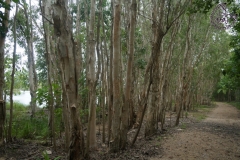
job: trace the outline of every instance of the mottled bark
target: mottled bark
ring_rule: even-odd
[[[111,37],[110,45],[110,51],[109,62],[109,66],[108,79],[109,79],[108,83],[109,87],[107,88],[109,88],[108,93],[108,144],[110,145],[112,134],[112,124],[113,108],[113,77],[112,79],[113,75],[113,40]],[[111,36],[112,38],[113,36],[113,26],[112,24],[111,31]],[[113,8],[113,2],[111,2],[111,8]],[[103,28],[104,30],[104,27]]]
[[[10,110],[9,121],[8,134],[8,138],[7,138],[9,142],[12,142],[12,127],[13,111],[13,96],[14,82],[14,78],[16,66],[16,47],[17,43],[16,39],[17,41],[16,34],[16,18],[18,10],[18,6],[16,3],[16,9],[14,19],[13,28],[14,44],[14,48],[12,56],[13,56],[12,63],[12,70],[11,79],[10,96]]]
[[[65,0],[57,0],[52,6],[53,10],[54,32],[57,39],[57,53],[60,58],[61,63],[62,67],[63,86],[66,93],[66,97],[66,102],[69,108],[70,113],[71,133],[71,142],[69,148],[69,152],[68,150],[69,155],[68,159],[73,160],[78,160],[83,159],[84,155],[84,140],[82,126],[79,116],[79,112],[77,104],[77,97],[78,91],[76,75],[76,69],[77,67],[75,61],[75,44],[73,40],[71,21],[71,18],[68,12],[67,4]]]
[[[133,98],[133,95],[131,95],[132,87],[132,74],[133,70],[134,54],[134,44],[135,36],[134,38],[135,29],[136,17],[136,13],[137,5],[136,0],[132,0],[130,12],[131,12],[130,23],[129,35],[128,54],[127,73],[126,78],[125,95],[125,99],[122,111],[121,120],[122,118],[121,133],[122,131],[121,144],[121,149],[123,149],[126,147],[127,137],[127,133],[129,125],[128,122],[131,122],[131,126],[133,122],[133,107],[131,102]]]
[[[87,152],[89,148],[95,148],[96,146],[96,84],[95,86],[96,81],[95,64],[96,60],[95,51],[95,36],[94,32],[95,16],[95,0],[91,0],[91,6],[89,28],[89,48],[88,71],[88,76],[89,100],[89,114],[87,140]]]
[[[51,60],[52,54],[53,54],[51,50],[50,26],[45,18],[50,19],[51,19],[50,11],[51,3],[50,1],[44,0],[43,0],[42,4],[43,4],[41,9],[42,15],[45,17],[42,17],[44,32],[45,44],[46,52],[45,56],[47,64],[48,82],[48,92],[49,98],[47,104],[49,108],[49,123],[48,121],[49,126],[50,134],[53,144],[53,147],[55,151],[56,149],[56,143],[55,128],[54,107],[54,98],[52,84],[53,83],[52,81],[54,73],[53,72],[53,66]]]
[[[160,93],[159,89],[160,81],[160,65],[159,67],[161,53],[160,49],[161,47],[163,38],[165,34],[163,30],[163,24],[160,23],[162,23],[164,7],[165,5],[165,1],[163,0],[161,1],[160,10],[160,15],[158,19],[158,23],[161,25],[157,25],[157,16],[158,12],[157,3],[153,3],[153,7],[154,7],[152,14],[153,20],[152,30],[153,34],[152,55],[152,71],[151,69],[152,75],[152,83],[150,91],[150,101],[148,110],[147,115],[147,121],[145,131],[145,136],[150,136],[156,132],[157,126],[157,113],[160,101]]]
[[[181,115],[182,109],[183,109],[186,96],[184,95],[186,95],[185,91],[186,93],[188,83],[187,82],[188,76],[186,75],[187,67],[187,63],[189,59],[190,50],[191,28],[191,19],[189,15],[188,20],[188,22],[186,35],[186,39],[184,55],[183,57],[182,68],[179,68],[180,72],[179,79],[179,86],[178,93],[177,97],[178,97],[176,104],[177,104],[176,107],[177,111],[176,109],[177,115],[175,125],[177,126],[179,124],[179,120]],[[181,67],[180,65],[179,67]]]
[[[31,113],[32,111],[31,116],[34,116],[36,108],[36,100],[37,82],[37,76],[35,66],[34,54],[33,43],[33,33],[32,22],[31,7],[31,3],[29,4],[30,8],[29,7],[30,11],[29,13],[28,10],[27,5],[24,5],[24,14],[26,18],[26,23],[25,21],[26,28],[25,32],[26,36],[27,49],[28,61],[28,68],[30,89],[31,101],[30,100]]]
[[[121,61],[120,42],[120,36],[121,8],[121,0],[116,0],[114,4],[114,15],[113,34],[113,113],[112,132],[112,140],[110,143],[110,149],[112,152],[116,152],[120,150],[121,138],[120,130],[121,118],[122,101],[121,86],[121,66]]]
[[[4,81],[4,53],[5,53],[4,49],[5,45],[5,41],[6,35],[8,31],[8,23],[10,11],[6,9],[4,14],[5,18],[2,23],[2,26],[1,26],[3,30],[1,34],[0,35],[0,147],[3,143],[4,137],[3,139],[4,133],[4,125],[5,121],[6,113],[5,103],[3,99]],[[11,1],[12,0],[6,0],[5,3],[9,5],[10,5]]]

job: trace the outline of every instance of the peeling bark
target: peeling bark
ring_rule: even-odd
[[[75,62],[75,50],[72,32],[71,19],[67,9],[67,4],[65,0],[58,0],[52,5],[53,11],[53,16],[55,36],[57,37],[57,53],[60,58],[61,63],[62,67],[62,72],[63,82],[64,91],[66,91],[66,102],[69,108],[70,113],[71,133],[71,140],[68,153],[69,153],[69,160],[79,160],[84,158],[84,140],[82,126],[79,116],[77,102],[78,86],[77,88],[76,69],[77,67]]]

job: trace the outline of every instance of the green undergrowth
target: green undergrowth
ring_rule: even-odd
[[[207,115],[213,107],[214,106],[203,105],[199,105],[195,107],[195,112],[192,113],[194,118],[196,118],[196,120],[201,121],[205,119],[206,119]]]
[[[48,121],[48,110],[45,108],[38,108],[36,113],[34,117],[31,117],[31,113],[30,108],[20,103],[14,103],[13,108],[13,112],[12,133],[12,137],[27,139],[44,140],[45,140],[50,137]],[[60,133],[62,123],[61,122],[62,108],[57,108],[59,109],[55,109],[55,134]],[[9,103],[6,104],[7,114],[5,134],[7,130],[9,121]]]
[[[240,102],[235,102],[237,101],[233,102],[228,103],[232,105],[235,107],[240,110]]]
[[[28,111],[29,110],[28,106],[27,106],[23,104],[18,102],[14,102],[13,105],[13,109],[16,111],[21,112]],[[6,110],[10,110],[10,103],[6,103]]]
[[[183,122],[180,126],[181,129],[186,129],[187,127],[188,126],[184,123]]]

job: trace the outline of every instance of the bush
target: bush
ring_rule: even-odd
[[[232,102],[228,103],[230,104],[236,107],[236,108],[240,110],[240,102]]]
[[[45,139],[50,137],[50,135],[48,123],[48,114],[46,113],[46,109],[41,109],[36,112],[35,117],[31,118],[29,108],[19,103],[14,103],[13,119],[12,126],[12,137],[28,139]],[[55,133],[59,133],[60,132],[64,129],[62,123],[62,110],[61,108],[57,108],[56,110],[55,108]],[[7,119],[9,119],[9,112],[7,115]],[[8,120],[5,125],[8,126]],[[9,110],[9,102],[7,106]]]
[[[19,102],[15,102],[14,101],[13,106],[14,111],[23,111],[21,112],[26,111],[28,110],[28,107],[25,105]],[[9,110],[10,110],[10,104],[8,101],[6,104],[6,109]]]

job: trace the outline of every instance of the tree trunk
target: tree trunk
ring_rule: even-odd
[[[16,44],[17,46],[16,37],[16,18],[18,10],[18,4],[16,4],[16,10],[14,18],[13,30],[14,40],[14,47],[12,63],[12,70],[11,79],[10,96],[10,110],[9,123],[8,134],[8,138],[7,138],[9,142],[12,142],[12,127],[13,111],[13,97],[14,81],[15,70],[16,66],[15,68],[16,60]]]
[[[2,26],[1,26],[3,29],[2,33],[0,35],[0,146],[3,145],[4,135],[4,125],[5,121],[6,113],[5,103],[3,99],[4,81],[4,53],[5,41],[6,35],[8,31],[8,27],[9,13],[10,15],[9,10],[5,9],[5,18],[2,23]],[[12,0],[7,0],[4,2],[8,5],[10,5],[11,1]]]
[[[147,115],[147,119],[145,131],[145,136],[150,136],[156,132],[157,126],[157,113],[160,101],[160,94],[159,90],[160,82],[160,59],[161,53],[160,49],[162,44],[162,42],[164,35],[163,28],[162,24],[161,25],[157,25],[157,15],[158,11],[157,4],[155,1],[154,5],[153,3],[154,7],[152,14],[153,18],[153,22],[152,29],[153,35],[152,54],[152,70],[149,72],[152,72],[152,85],[150,91],[150,101]],[[163,23],[162,22],[163,14],[163,9],[165,5],[165,0],[161,1],[160,10],[160,14],[158,23]]]
[[[88,74],[89,102],[89,113],[88,130],[87,149],[96,147],[96,89],[95,82],[96,84],[95,65],[96,58],[95,53],[95,45],[94,34],[95,14],[95,0],[91,0],[91,9],[89,27],[89,55],[88,64],[89,70]]]
[[[105,130],[106,122],[106,118],[104,118],[108,115],[108,117],[110,116],[109,120],[111,118],[110,113],[111,111],[107,114],[105,110],[106,110],[106,106],[110,108],[113,108],[108,106],[110,106],[110,102],[111,98],[109,97],[111,97],[109,93],[110,92],[109,85],[110,87],[110,82],[108,82],[108,80],[112,82],[112,78],[108,78],[110,77],[110,69],[108,69],[109,65],[109,59],[106,38],[105,32],[106,34],[105,27],[103,16],[102,5],[100,9],[101,15],[101,21],[102,29],[102,33],[104,33],[102,36],[101,50],[102,54],[102,71],[103,77],[102,75],[103,81],[102,79],[104,87],[103,91],[104,95],[103,104],[103,133],[102,140],[103,138],[103,143],[105,143],[105,137],[106,128]],[[112,124],[110,124],[108,128],[108,133],[111,133],[111,125]],[[111,134],[109,134],[108,137],[108,145],[109,143]],[[111,123],[111,121],[112,120],[108,121]],[[106,62],[104,61],[105,59],[106,61]]]
[[[133,110],[131,104],[132,104],[131,102],[133,98],[133,95],[131,95],[132,85],[132,74],[133,70],[134,54],[134,42],[135,38],[134,37],[135,29],[136,15],[136,11],[137,7],[136,0],[132,0],[131,5],[131,13],[130,22],[129,41],[128,47],[129,51],[127,67],[126,83],[125,92],[125,101],[123,106],[121,120],[122,118],[121,135],[122,133],[121,138],[122,138],[121,143],[121,149],[125,149],[127,140],[128,122],[129,119],[132,123],[133,121]],[[129,113],[130,110],[130,115]],[[131,120],[130,118],[131,116]]]
[[[185,96],[188,83],[187,80],[188,78],[186,74],[186,66],[189,59],[190,49],[190,43],[191,37],[190,39],[191,33],[191,19],[189,15],[186,37],[185,49],[184,54],[182,66],[182,70],[179,71],[180,75],[179,82],[180,82],[177,103],[178,104],[177,109],[177,115],[175,125],[177,126],[179,123],[180,116],[183,108],[184,106]]]
[[[28,10],[27,5],[24,5],[24,12],[26,19],[26,37],[27,47],[28,61],[29,77],[30,91],[31,99],[30,103],[31,111],[32,112],[31,115],[33,117],[35,113],[36,107],[36,100],[37,82],[37,76],[35,66],[34,56],[33,41],[33,32],[32,23],[31,6],[31,2],[30,5],[30,15],[28,14]]]
[[[121,0],[115,0],[114,7],[114,15],[113,34],[113,113],[112,132],[112,140],[110,143],[110,149],[112,152],[116,152],[120,150],[121,138],[120,130],[121,118],[122,101],[121,86],[121,70],[120,72],[121,66],[121,61],[120,42],[120,32],[121,12]]]
[[[108,83],[109,87],[108,102],[108,144],[109,146],[111,141],[112,135],[112,125],[113,109],[113,39],[111,38],[110,44],[110,48],[109,65],[109,70],[108,74],[109,84]],[[113,26],[112,24],[111,31],[111,37],[113,37]],[[111,7],[113,8],[113,0],[111,3]],[[103,29],[104,31],[104,26]]]
[[[103,9],[102,0],[99,0],[99,12],[98,16],[97,33],[97,53],[100,52],[101,50],[101,55],[99,58],[98,63],[99,61],[98,67],[101,68],[101,85],[100,102],[100,106],[102,110],[101,115],[102,113],[102,142],[105,143],[105,137],[106,137],[105,133],[106,123],[105,118],[106,112],[105,108],[106,104],[105,98],[106,100],[106,92],[107,88],[106,81],[106,71],[105,66],[107,66],[107,62],[104,61],[105,55],[106,54],[104,49],[106,48],[105,43],[105,37],[103,36],[104,37],[100,39],[101,27],[102,27],[103,34],[104,32],[103,13]],[[99,50],[100,47],[100,51]]]
[[[79,118],[79,112],[77,104],[77,96],[78,92],[76,74],[76,69],[77,67],[75,61],[75,44],[73,40],[71,21],[70,15],[68,13],[67,6],[67,2],[64,0],[57,0],[52,6],[53,10],[54,32],[57,39],[57,46],[58,56],[60,57],[62,68],[63,83],[64,91],[66,91],[66,101],[69,108],[70,113],[71,131],[71,141],[69,151],[68,150],[69,155],[68,160],[79,160],[84,158],[84,140],[82,126],[81,122]]]
[[[50,1],[44,0],[43,3],[41,10],[43,16],[42,18],[44,31],[45,43],[46,52],[45,56],[47,64],[48,82],[48,93],[49,97],[47,105],[48,105],[50,113],[49,118],[49,123],[50,135],[53,143],[53,147],[55,151],[56,149],[56,140],[55,131],[54,106],[54,101],[52,84],[53,74],[54,76],[52,69],[53,71],[53,68],[51,60],[52,55],[51,57],[52,51],[51,53],[50,27],[46,20],[45,21],[44,16],[49,19],[51,18],[50,11],[51,4]],[[41,4],[40,5],[41,7]]]

